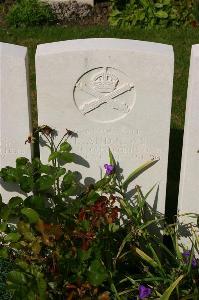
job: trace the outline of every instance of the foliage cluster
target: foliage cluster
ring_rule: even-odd
[[[6,282],[7,278],[7,274],[13,269],[13,266],[10,261],[6,259],[0,258],[0,299],[3,300],[9,300],[11,296],[11,294],[7,289]]]
[[[48,24],[55,22],[55,17],[49,5],[39,0],[17,0],[15,4],[11,6],[10,10],[7,14],[6,19],[9,25],[18,27],[33,26]]]
[[[89,17],[92,15],[92,6],[89,5],[85,3],[79,3],[76,1],[71,1],[67,2],[56,2],[51,4],[51,6],[52,10],[55,15],[58,22],[62,24],[63,23],[72,22],[76,22]]]
[[[27,158],[21,157],[16,160],[16,167],[6,167],[1,169],[0,176],[3,180],[19,186],[24,193],[30,194],[23,199],[19,197],[12,197],[6,205],[1,199],[0,208],[0,256],[13,262],[13,270],[8,274],[7,285],[12,294],[12,299],[28,300],[63,299],[71,300],[78,299],[119,300],[140,299],[198,299],[199,289],[199,263],[196,257],[199,253],[199,239],[193,230],[192,248],[188,251],[179,247],[179,237],[174,225],[165,229],[162,224],[162,218],[153,212],[145,201],[156,185],[144,196],[139,186],[134,186],[135,192],[132,198],[128,198],[128,186],[145,170],[153,166],[157,161],[152,160],[147,162],[130,174],[125,180],[119,172],[120,168],[109,149],[109,163],[105,164],[106,172],[102,179],[91,185],[85,186],[80,183],[78,174],[62,166],[75,161],[75,155],[71,152],[72,148],[67,139],[74,134],[68,129],[56,147],[54,140],[56,131],[45,125],[38,128],[35,133],[40,133],[41,137],[51,153],[48,160],[50,164],[43,164],[38,158],[34,158],[31,163]],[[162,230],[170,236],[173,242],[174,251],[170,251],[161,241],[159,235]],[[28,138],[26,142],[34,142],[35,134]],[[150,230],[155,225],[156,231]]]
[[[117,0],[111,0],[112,4],[112,11],[109,18],[109,21],[112,26],[119,26],[125,28],[129,28],[133,26],[138,26],[143,28],[162,27],[166,27],[171,26],[175,27],[185,25],[183,26],[189,25],[193,23],[197,17],[198,9],[198,5],[197,0],[183,0],[179,1],[171,0],[127,0],[123,1]]]

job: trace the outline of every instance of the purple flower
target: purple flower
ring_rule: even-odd
[[[152,289],[143,285],[140,285],[139,288],[139,297],[140,299],[144,299],[149,297],[152,291],[150,290]]]
[[[184,256],[184,259],[187,264],[188,264],[190,259],[191,253],[191,251],[187,250],[185,251],[184,251],[182,255]],[[193,256],[191,265],[193,266],[191,267],[196,267],[197,265],[197,261],[195,257]]]
[[[106,175],[111,175],[112,174],[114,170],[114,166],[113,165],[105,164],[104,167],[106,171]]]

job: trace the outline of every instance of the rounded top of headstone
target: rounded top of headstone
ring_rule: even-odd
[[[102,49],[110,50],[108,49],[115,50],[123,50],[141,52],[145,52],[163,55],[164,56],[168,56],[173,55],[173,48],[171,45],[167,45],[159,43],[141,41],[135,40],[125,39],[103,38],[92,38],[90,39],[82,39],[63,41],[52,43],[41,44],[37,46],[37,56],[64,52],[71,51],[75,51],[98,50],[104,50]]]
[[[20,57],[24,58],[25,57],[27,52],[27,48],[22,46],[6,43],[4,43],[0,42],[0,54],[6,56]]]

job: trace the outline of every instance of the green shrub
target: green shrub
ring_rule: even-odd
[[[51,23],[55,21],[55,17],[49,5],[41,2],[38,0],[18,0],[17,3],[12,6],[7,15],[6,19],[9,25],[18,27],[23,26],[31,26],[42,25]]]
[[[109,21],[112,26],[120,26],[125,28],[129,28],[133,26],[137,26],[145,28],[160,27],[167,27],[171,26],[175,27],[185,25],[190,25],[195,18],[193,14],[193,0],[183,0],[179,1],[169,0],[132,0],[126,1],[125,5],[119,0],[112,0],[112,11],[109,18]]]
[[[39,131],[42,143],[48,147],[51,153],[48,160],[49,164],[43,164],[38,158],[34,158],[31,163],[26,157],[16,158],[16,167],[7,167],[0,169],[0,177],[6,182],[11,182],[18,185],[23,192],[32,194],[24,199],[20,197],[12,197],[6,205],[3,201],[0,194],[0,257],[13,259],[14,265],[7,277],[7,287],[12,293],[12,300],[61,300],[65,299],[69,300],[109,300],[156,299],[167,300],[198,299],[199,291],[198,283],[199,279],[199,240],[196,229],[189,224],[191,247],[185,248],[180,242],[176,224],[164,228],[164,234],[170,236],[173,243],[172,252],[161,242],[160,235],[163,229],[162,216],[153,210],[146,202],[148,195],[159,186],[154,185],[145,196],[142,192],[140,187],[134,184],[134,192],[131,198],[128,194],[128,186],[144,171],[156,164],[158,160],[150,160],[135,170],[124,180],[121,170],[109,148],[109,163],[104,165],[105,173],[101,180],[89,185],[84,185],[79,182],[80,178],[76,172],[70,171],[70,162],[77,162],[71,146],[67,141],[74,133],[68,130],[56,146],[54,140],[57,132],[45,124],[40,127],[27,139],[28,143],[34,142]]]
[[[6,284],[7,276],[10,271],[11,271],[13,267],[10,261],[6,259],[2,258],[0,258],[0,299],[3,300],[7,300],[11,299],[11,294],[8,290]]]

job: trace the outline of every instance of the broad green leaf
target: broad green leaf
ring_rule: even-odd
[[[105,186],[110,182],[111,178],[111,176],[107,177],[105,177],[95,183],[95,187],[94,185],[95,190],[100,189]]]
[[[145,171],[158,162],[160,160],[151,160],[149,161],[148,161],[133,171],[127,178],[123,183],[122,185],[125,190],[131,182]]]
[[[87,251],[80,249],[78,249],[78,257],[82,262],[87,260],[90,259],[91,256],[92,248],[88,249]]]
[[[29,159],[28,159],[24,157],[20,157],[16,159],[16,167],[25,166],[28,162],[29,164]]]
[[[8,219],[10,213],[10,209],[7,204],[6,206],[5,204],[5,206],[1,208],[0,215],[1,219],[5,220],[9,220]]]
[[[21,237],[22,236],[18,233],[11,233],[7,234],[7,235],[4,239],[5,242],[15,242],[19,241],[19,240]]]
[[[47,284],[44,278],[42,277],[44,276],[38,276],[37,279],[37,285],[39,293],[40,298],[38,299],[43,300],[47,299],[46,298],[46,294]]]
[[[60,145],[60,151],[66,152],[70,152],[72,149],[71,145],[66,141],[64,142]]]
[[[59,152],[59,154],[58,159],[66,163],[69,163],[74,161],[74,157],[73,153],[63,152]]]
[[[36,184],[37,187],[39,191],[43,191],[48,190],[52,187],[55,181],[53,177],[49,175],[45,175],[41,176],[41,177],[37,179]]]
[[[59,154],[60,153],[56,151],[52,153],[51,153],[48,159],[48,163],[49,162],[52,160],[56,160],[54,159],[58,158]]]
[[[55,177],[56,179],[62,176],[66,173],[66,169],[65,168],[61,168],[56,172]]]
[[[26,284],[26,279],[23,273],[18,271],[12,271],[8,273],[8,275],[7,280],[12,283],[14,283],[18,285],[21,285]]]
[[[163,294],[160,298],[160,300],[169,300],[171,294],[180,282],[184,277],[184,275],[180,275],[170,286]]]
[[[158,264],[149,256],[144,252],[138,248],[137,247],[133,247],[133,248],[132,250],[137,254],[144,260],[149,263],[149,264],[155,268],[159,267],[158,266]]]
[[[22,270],[27,271],[29,268],[28,262],[27,264],[25,261],[18,260],[20,261],[17,260],[16,263],[16,265],[20,267]]]
[[[0,257],[5,258],[5,259],[8,258],[8,249],[4,247],[5,248],[0,248]]]
[[[2,222],[0,225],[0,232],[2,232],[6,231],[7,227],[7,222]]]
[[[23,208],[21,211],[21,213],[27,217],[29,221],[29,223],[35,223],[39,220],[39,216],[37,212],[31,208]]]
[[[21,205],[22,203],[23,205],[23,199],[19,197],[12,197],[9,201],[8,205],[10,209],[14,209]]]
[[[168,13],[165,11],[161,10],[155,13],[156,17],[161,18],[159,19],[164,19],[168,18]]]
[[[22,190],[23,191],[27,193],[31,192],[33,188],[33,181],[31,177],[26,176],[22,176],[20,179],[20,187]]]
[[[93,261],[92,262],[89,269],[88,274],[88,280],[92,285],[97,286],[101,285],[106,279],[107,277],[107,273],[105,268],[102,263],[98,260],[97,259]]]
[[[0,177],[4,179],[3,180],[6,182],[10,182],[13,183],[17,182],[17,172],[15,168],[7,166],[7,167],[1,169],[0,173]]]

